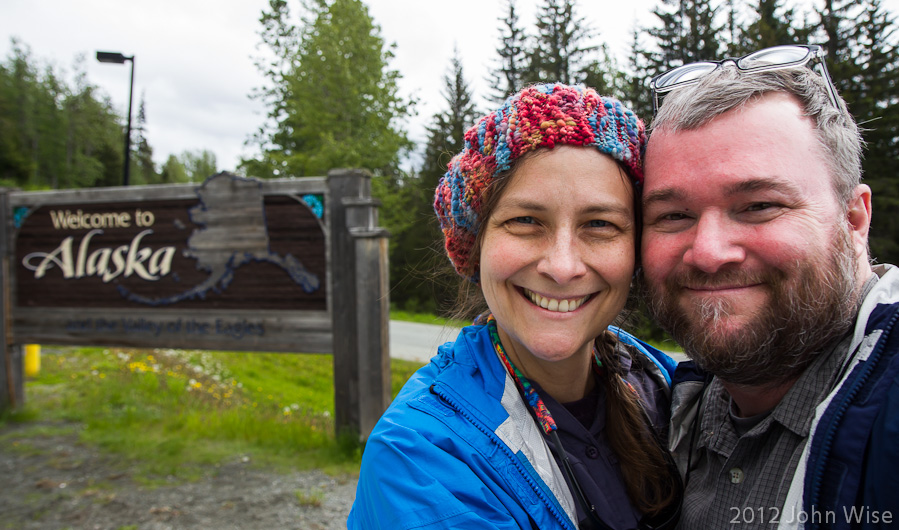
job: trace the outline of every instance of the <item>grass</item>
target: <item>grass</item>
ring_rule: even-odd
[[[83,347],[44,347],[40,374],[27,382],[25,408],[0,416],[0,423],[16,422],[20,427],[0,437],[0,443],[26,454],[38,450],[28,443],[29,437],[78,436],[81,441],[99,447],[132,468],[137,479],[151,485],[174,477],[188,480],[199,477],[216,464],[237,460],[283,470],[319,468],[331,473],[356,472],[362,450],[354,440],[334,436],[334,399],[332,359],[331,355],[261,353],[163,349],[149,350]],[[421,364],[392,358],[391,363],[393,396]],[[456,326],[464,325],[429,315],[393,311],[393,319]]]
[[[286,470],[316,468],[335,473],[356,472],[362,449],[353,441],[339,440],[334,435],[334,399],[332,357],[328,355],[283,354],[162,349],[150,350],[80,347],[44,347],[40,374],[26,383],[26,407],[0,420],[25,424],[0,439],[0,443],[17,444],[24,453],[30,450],[27,437],[77,433],[81,441],[97,446],[133,468],[137,479],[151,485],[172,477],[189,480],[201,476],[213,465],[238,459],[262,466]],[[394,395],[420,364],[399,360],[391,360]]]
[[[320,507],[322,504],[324,496],[324,492],[321,490],[316,488],[309,491],[296,490],[295,493],[298,503],[301,507]]]

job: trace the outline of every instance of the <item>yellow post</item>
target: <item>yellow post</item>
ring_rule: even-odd
[[[24,372],[27,377],[34,377],[38,375],[40,371],[40,345],[32,344],[26,344],[25,349]]]

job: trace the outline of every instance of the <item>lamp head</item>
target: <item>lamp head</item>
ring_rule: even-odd
[[[108,52],[98,51],[96,53],[96,57],[99,62],[107,63],[111,63],[124,64],[128,60],[132,60],[134,57],[125,57],[122,53],[116,52]]]

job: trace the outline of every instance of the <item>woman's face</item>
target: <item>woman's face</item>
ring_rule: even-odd
[[[563,146],[549,150],[543,150],[522,160],[485,223],[480,253],[480,284],[487,303],[497,322],[501,340],[512,358],[527,364],[562,361],[578,354],[589,355],[592,342],[624,307],[635,266],[635,228],[632,186],[615,161],[592,148]]]

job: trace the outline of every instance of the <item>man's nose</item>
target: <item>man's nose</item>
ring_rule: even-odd
[[[576,237],[566,233],[555,235],[551,245],[547,246],[537,265],[538,272],[552,278],[556,283],[563,284],[586,274],[587,267],[583,259],[583,252]]]
[[[745,258],[745,250],[738,241],[736,232],[723,216],[715,214],[702,216],[695,226],[692,243],[684,255],[683,262],[707,273],[715,273],[725,265],[742,262]]]

